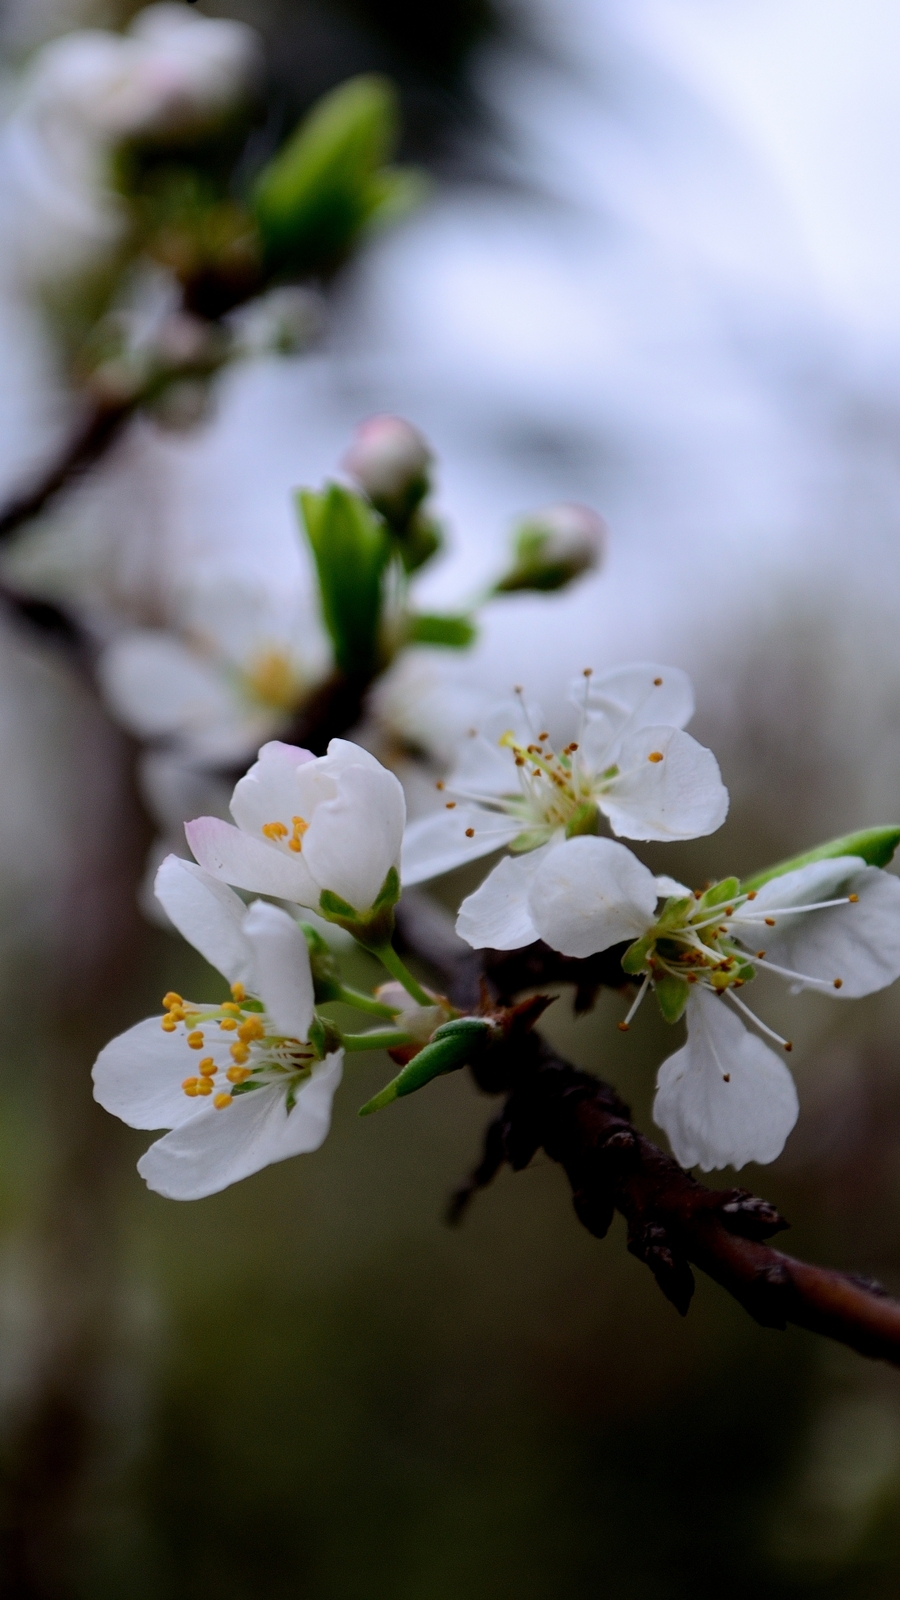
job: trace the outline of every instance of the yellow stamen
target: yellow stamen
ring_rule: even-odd
[[[293,831],[291,839],[289,841],[289,849],[295,852],[300,852],[302,848],[302,837],[308,829],[309,825],[301,816],[294,816],[292,819]]]
[[[231,1046],[230,1051],[233,1060],[240,1065],[244,1064],[249,1058],[250,1051],[247,1045],[242,1041]]]
[[[195,1077],[189,1077],[182,1081],[182,1088],[186,1095],[193,1097],[198,1093],[199,1080]]]
[[[214,1106],[218,1109],[224,1109],[232,1104],[232,1094],[223,1092],[216,1095],[214,1099]]]
[[[858,903],[859,898],[858,894],[852,893],[848,897],[849,903]]]
[[[656,764],[664,760],[663,752],[655,751],[649,754],[647,758],[649,762]]]
[[[262,826],[262,830],[263,835],[274,842],[286,837],[288,833],[287,827],[281,821],[273,821]]]
[[[208,1077],[203,1077],[198,1080],[196,1094],[200,1096],[207,1096],[212,1093],[213,1085]]]
[[[222,1031],[233,1031],[237,1029],[238,1025],[237,1021],[232,1016],[221,1021],[219,1026]]]
[[[226,1069],[226,1077],[232,1084],[240,1084],[244,1082],[251,1076],[251,1072],[249,1068],[244,1066],[236,1065]]]
[[[238,982],[231,985],[231,993],[234,1001],[240,1003],[246,998],[246,991],[244,985]]]
[[[161,1018],[161,1026],[163,1031],[170,1032],[176,1031],[179,1021],[168,1013]]]
[[[170,1009],[174,1007],[183,1005],[182,997],[174,992],[170,991],[163,997],[162,1003],[166,1009]]]
[[[241,1013],[241,1006],[232,1002],[225,1002],[220,1009],[229,1016],[240,1017]]]
[[[258,1017],[251,1017],[244,1020],[237,1031],[238,1039],[245,1044],[257,1039],[265,1037],[265,1028]]]
[[[212,1057],[206,1057],[199,1063],[199,1071],[201,1075],[212,1077],[216,1075],[218,1069]]]
[[[187,1035],[187,1042],[190,1048],[198,1050],[204,1048],[204,1036],[202,1031],[197,1029]]]

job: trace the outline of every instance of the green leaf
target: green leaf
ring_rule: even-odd
[[[460,649],[466,648],[474,641],[477,631],[475,625],[465,616],[445,616],[434,614],[420,614],[411,616],[409,623],[409,638],[411,642]]]
[[[304,490],[297,492],[297,505],[316,562],[323,616],[333,643],[337,665],[348,674],[369,674],[375,669],[381,616],[383,576],[390,554],[390,538],[382,519],[360,497],[334,483],[319,494]]]
[[[666,973],[657,980],[654,987],[660,1010],[665,1021],[673,1024],[679,1020],[683,1013],[689,996],[689,986],[685,979]]]
[[[388,220],[406,209],[418,199],[412,175],[387,167],[399,134],[398,96],[390,80],[374,73],[350,79],[320,99],[258,178],[251,199],[267,256],[272,263],[302,274],[329,271],[347,256],[361,230],[378,216]]]
[[[882,826],[868,829],[840,837],[761,871],[744,880],[742,887],[744,892],[758,889],[772,879],[814,862],[845,856],[858,857],[870,866],[885,867],[891,861],[900,841],[900,826]]]
[[[731,902],[741,891],[740,881],[735,877],[730,877],[715,884],[705,891],[700,901],[700,907],[705,908],[711,908]]]
[[[494,1026],[485,1018],[458,1018],[443,1024],[436,1030],[430,1041],[402,1070],[399,1074],[360,1109],[359,1116],[368,1115],[399,1098],[414,1092],[437,1076],[460,1069],[483,1052],[495,1031]]]

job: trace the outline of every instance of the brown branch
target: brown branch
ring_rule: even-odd
[[[13,499],[0,511],[0,542],[6,541],[23,526],[46,508],[59,492],[68,487],[100,459],[116,440],[137,406],[139,399],[130,398],[120,401],[93,404],[55,462],[36,478],[31,486]]]
[[[900,1365],[900,1304],[871,1280],[798,1261],[763,1241],[788,1225],[770,1203],[741,1189],[714,1190],[701,1183],[642,1134],[611,1086],[561,1060],[539,1036],[515,1033],[471,1070],[482,1091],[505,1095],[504,1107],[488,1128],[481,1162],[450,1202],[448,1220],[460,1221],[473,1196],[490,1182],[504,1164],[522,1171],[540,1148],[566,1171],[578,1220],[599,1239],[605,1235],[617,1211],[627,1220],[629,1250],[649,1267],[661,1290],[684,1316],[694,1291],[693,1265],[712,1277],[763,1326],[782,1329],[790,1322],[846,1344],[861,1353]],[[542,945],[515,952],[473,952],[456,938],[448,915],[421,894],[409,894],[401,903],[400,923],[405,943],[433,968],[459,1004],[471,1006],[473,987],[482,981],[497,997],[510,998],[516,989],[564,982],[582,986],[581,966],[589,968],[588,986],[609,983],[621,988],[626,980],[612,951],[605,954],[606,966],[564,960]]]

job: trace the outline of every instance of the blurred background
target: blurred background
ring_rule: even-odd
[[[407,415],[432,441],[447,547],[420,582],[425,601],[452,610],[500,570],[514,520],[542,503],[577,499],[601,509],[612,530],[604,568],[570,592],[490,603],[471,653],[434,652],[426,682],[459,708],[521,680],[558,721],[571,672],[646,657],[688,668],[698,689],[694,733],[717,752],[733,801],[728,824],[713,840],[643,852],[653,866],[690,880],[749,869],[840,832],[896,820],[900,809],[900,13],[883,0],[397,0],[208,0],[196,12],[236,22],[254,103],[235,171],[258,168],[319,96],[358,72],[388,73],[401,93],[401,159],[426,175],[413,204],[291,305],[304,327],[294,355],[257,339],[206,388],[129,420],[94,467],[3,545],[0,654],[0,1593],[54,1599],[553,1600],[573,1597],[888,1600],[900,1587],[900,1377],[804,1333],[763,1331],[705,1281],[683,1323],[625,1249],[621,1226],[601,1245],[576,1225],[561,1174],[543,1159],[482,1195],[459,1232],[441,1222],[447,1195],[473,1162],[491,1106],[456,1076],[362,1124],[355,1108],[386,1076],[376,1060],[338,1097],[335,1130],[321,1151],[189,1206],[146,1193],[133,1165],[147,1143],[93,1106],[88,1071],[99,1046],[175,990],[199,991],[203,964],[138,904],[153,833],[177,830],[186,787],[216,808],[205,773],[146,760],[133,718],[113,717],[58,623],[64,607],[105,650],[133,629],[189,629],[229,584],[267,612],[295,608],[311,658],[318,651],[309,561],[298,539],[290,492],[333,475],[354,425],[376,411]],[[86,263],[121,274],[110,197],[71,130],[99,117],[95,91],[36,79],[56,42],[82,29],[126,29],[139,6],[81,0],[1,0],[0,22],[0,496],[8,503],[50,466],[109,370],[83,357],[84,302],[67,291]],[[764,1012],[780,1028],[790,1004],[802,1119],[775,1167],[742,1174],[791,1218],[790,1250],[900,1286],[900,1082],[895,995],[840,1006],[772,991]],[[565,995],[547,1017],[547,1032],[574,1060],[611,1078],[648,1130],[654,1073],[672,1038],[646,1008],[626,1040],[613,995],[577,1023]],[[120,315],[152,320],[159,281],[144,274]],[[396,692],[381,740],[402,739],[416,715]]]

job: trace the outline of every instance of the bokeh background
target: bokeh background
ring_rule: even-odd
[[[141,419],[89,477],[6,554],[5,572],[51,599],[80,593],[140,619],[168,591],[229,571],[274,593],[308,583],[289,492],[331,474],[354,424],[376,410],[408,415],[434,443],[450,548],[424,586],[442,606],[471,593],[499,564],[511,520],[541,502],[578,498],[601,508],[613,531],[605,569],[574,592],[489,606],[476,650],[450,668],[455,691],[525,682],[557,717],[571,672],[647,656],[690,669],[699,693],[694,732],[718,752],[733,808],[721,835],[646,858],[681,877],[745,870],[831,835],[896,819],[900,805],[900,16],[889,0],[450,0],[424,8],[402,0],[211,0],[200,9],[252,23],[265,45],[267,127],[289,127],[316,96],[355,71],[388,71],[403,93],[405,155],[431,170],[431,191],[413,214],[365,248],[337,281],[313,352],[245,363],[219,380],[213,415],[178,433]],[[577,1227],[560,1174],[545,1162],[498,1180],[457,1232],[441,1222],[446,1197],[473,1161],[490,1108],[461,1077],[443,1080],[388,1114],[358,1123],[355,1108],[384,1078],[376,1060],[339,1096],[334,1133],[316,1156],[270,1169],[219,1197],[181,1206],[145,1192],[133,1166],[145,1143],[92,1105],[88,1068],[109,1035],[202,981],[199,958],[140,914],[136,896],[151,829],[134,796],[134,753],[59,648],[0,618],[0,1593],[54,1600],[458,1600],[671,1600],[768,1595],[784,1600],[889,1600],[900,1587],[900,1378],[809,1335],[761,1330],[707,1282],[683,1323],[625,1251],[621,1227],[601,1245]],[[900,1285],[900,1080],[895,996],[843,1006],[771,993],[765,1015],[793,1034],[802,1119],[775,1167],[743,1174],[792,1219],[789,1249]],[[0,288],[0,484],[6,496],[54,449],[69,416],[45,333],[17,290]],[[654,1068],[671,1043],[648,1010],[623,1039],[615,996],[576,1023],[563,996],[546,1025],[574,1060],[611,1078],[649,1128]],[[137,7],[72,0],[5,0],[0,10],[4,110],[36,49],[68,29],[124,25]]]

